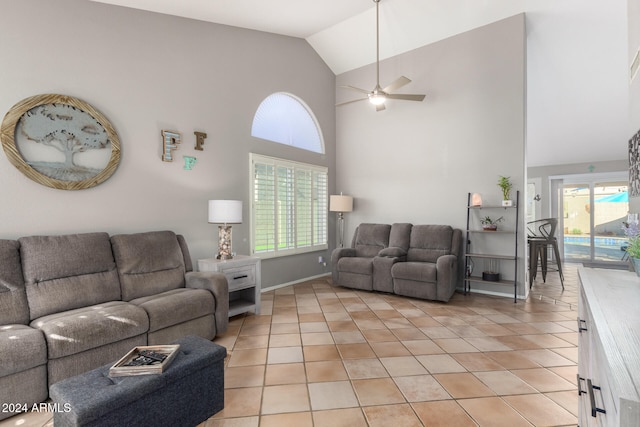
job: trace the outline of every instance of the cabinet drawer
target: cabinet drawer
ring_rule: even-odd
[[[243,267],[230,268],[226,268],[220,269],[227,279],[229,286],[229,291],[232,291],[249,287],[256,286],[256,277],[255,266],[241,266]]]

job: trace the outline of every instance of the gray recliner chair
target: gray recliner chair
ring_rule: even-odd
[[[333,251],[331,256],[332,274],[332,278],[333,282],[342,286],[369,291],[373,290],[374,260],[381,250],[389,247],[389,238],[391,225],[385,224],[378,224],[362,223],[356,228],[350,248],[338,248]]]
[[[462,240],[462,231],[445,225],[414,225],[411,230],[411,235],[406,258],[406,262],[399,262],[394,264],[391,269],[391,275],[393,283],[393,293],[411,297],[447,302],[455,292],[457,282],[458,262]]]
[[[391,274],[391,268],[395,263],[405,261],[407,253],[412,224],[406,223],[395,223],[391,225],[362,223],[358,226],[353,237],[351,248],[337,248],[332,254],[332,278],[334,283],[347,287],[370,291],[393,292],[393,284]]]

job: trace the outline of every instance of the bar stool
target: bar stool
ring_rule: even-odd
[[[564,276],[562,270],[562,265],[555,233],[557,226],[557,218],[548,218],[529,222],[527,225],[529,232],[528,242],[529,248],[529,283],[531,288],[534,280],[537,274],[538,266],[538,258],[540,261],[540,265],[544,282],[546,283],[546,276],[549,269],[548,262],[548,247],[552,248],[556,266],[552,271],[558,271],[560,278],[563,291],[564,289]]]

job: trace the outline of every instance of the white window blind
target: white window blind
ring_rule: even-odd
[[[307,164],[253,154],[251,154],[251,223],[252,251],[254,255],[262,257],[273,257],[318,250],[327,249],[328,217],[328,172],[326,167]]]

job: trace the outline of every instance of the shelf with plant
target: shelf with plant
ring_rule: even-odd
[[[498,223],[504,221],[504,217],[500,217],[496,219],[492,219],[490,216],[486,216],[480,220],[481,224],[484,231],[491,231],[493,232],[497,231],[498,225]]]

